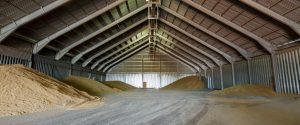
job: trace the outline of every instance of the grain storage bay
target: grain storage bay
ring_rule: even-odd
[[[300,0],[0,0],[0,125],[300,125],[300,4]]]

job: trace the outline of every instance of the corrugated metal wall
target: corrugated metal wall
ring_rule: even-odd
[[[233,86],[233,80],[232,69],[232,65],[225,65],[221,68],[223,68],[222,71],[223,78],[223,82],[224,88],[230,87]]]
[[[272,87],[275,85],[275,90],[280,93],[295,94],[300,94],[300,49],[296,49],[292,50],[287,50],[280,52],[274,56],[275,60],[274,65],[277,71],[276,77],[273,72],[272,56],[264,56],[256,57],[247,61],[234,62],[234,66],[235,84],[258,84],[267,86]],[[215,68],[206,70],[206,84],[208,84],[208,88],[215,89],[222,89],[221,83],[222,83],[221,79],[220,68],[215,66]],[[232,67],[231,65],[222,65],[222,72],[223,82],[224,88],[228,87],[233,86]],[[273,79],[276,78],[277,82]]]
[[[39,71],[55,78],[61,80],[66,77],[70,75],[86,77],[100,81],[104,81],[105,75],[98,72],[94,72],[91,70],[87,68],[84,68],[80,65],[72,65],[71,67],[71,63],[62,61],[57,61],[53,59],[44,56],[38,55],[34,55],[34,63],[33,68]]]
[[[212,79],[213,83],[212,81],[214,87],[212,88],[217,89],[222,89],[222,87],[221,83],[222,85],[221,80],[222,82],[221,77],[220,69],[218,66],[217,68],[213,68],[212,73],[213,71],[213,75]]]
[[[38,55],[34,55],[33,59],[33,63],[31,63],[32,61],[30,60],[13,57],[5,55],[0,55],[0,64],[20,64],[24,65],[28,67],[31,67],[43,73],[53,77],[59,80],[61,80],[66,77],[70,75],[70,73],[73,75],[85,77],[89,77],[95,79],[99,81],[104,81],[105,79],[105,75],[98,72],[92,71],[88,69],[84,68],[83,68],[79,65],[73,65],[71,71],[70,63],[61,61],[57,61],[53,59],[44,56]]]
[[[276,90],[281,93],[285,93],[300,94],[300,60],[299,62],[300,56],[300,49],[296,49],[298,50],[294,50],[286,52],[279,53],[277,56],[277,65],[278,75],[277,80],[278,82],[276,86]]]
[[[260,84],[264,85],[269,86],[271,87],[273,82],[275,82],[271,79],[273,79],[272,69],[271,56],[261,56],[263,57],[258,57],[250,60],[251,78],[251,81],[249,81],[253,84]]]
[[[250,83],[249,78],[248,66],[247,61],[240,61],[242,62],[237,62],[234,64],[234,68],[235,78],[236,85],[241,84],[246,84]]]
[[[0,64],[22,64],[29,67],[30,65],[30,60],[22,59],[14,57],[4,55],[0,55]]]
[[[146,82],[147,82],[147,87],[150,88],[160,88],[165,86],[181,78],[188,76],[194,75],[196,74],[186,73],[178,73],[166,72],[158,73],[152,72],[154,73],[110,73],[106,75],[106,80],[109,81],[116,81],[114,80],[122,81],[129,84],[139,88],[143,87],[142,86],[143,81]]]

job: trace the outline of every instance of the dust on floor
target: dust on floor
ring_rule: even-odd
[[[300,119],[298,118],[300,115],[300,97],[245,97],[223,97],[207,94],[207,92],[195,91],[160,91],[151,89],[153,90],[142,90],[128,91],[126,95],[121,94],[105,95],[106,99],[104,105],[95,108],[62,112],[48,112],[24,115],[19,117],[4,117],[0,118],[0,124],[4,125],[8,124],[13,125],[23,124],[21,125],[40,125],[38,124],[49,125],[55,124],[68,125],[70,124],[75,125],[89,124],[98,125],[163,125],[300,125]]]

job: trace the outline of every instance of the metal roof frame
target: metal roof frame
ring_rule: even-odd
[[[121,51],[126,48],[127,48],[132,45],[141,40],[143,39],[138,39],[140,40],[137,40],[119,49],[120,50],[114,51],[114,52],[107,55],[103,57],[96,62],[92,65],[91,69],[94,69],[96,67],[103,61],[111,56],[112,56],[117,53]],[[148,41],[148,39],[143,41],[137,45],[135,46],[140,46],[138,45],[143,44]],[[146,37],[150,36],[148,35],[144,36]],[[109,62],[108,60],[107,62]]]
[[[70,1],[71,0],[57,0],[44,7],[42,7],[39,9],[13,22],[9,24],[4,27],[1,28],[0,41],[0,43],[12,33],[18,28],[23,25],[43,15],[66,3]]]
[[[163,19],[159,19],[160,21],[169,26],[173,28],[187,36],[193,39],[199,43],[207,47],[220,54],[229,62],[232,63],[237,60],[233,57],[232,57],[226,53],[211,45],[202,40],[191,34],[182,29],[175,25]]]
[[[200,11],[221,22],[234,29],[251,38],[255,40],[265,49],[271,54],[275,52],[276,49],[277,51],[277,47],[273,46],[272,44],[258,36],[251,32],[235,24],[220,16],[205,8],[190,0],[180,0],[183,2]]]
[[[149,6],[145,5],[133,11],[117,20],[103,27],[104,28],[99,29],[92,33],[84,37],[77,41],[72,42],[72,44],[64,48],[58,52],[57,53],[55,57],[56,60],[58,60],[62,58],[66,53],[75,47],[85,42],[107,30],[113,27],[127,19],[144,10]]]
[[[84,67],[85,67],[94,59],[108,51],[126,41],[130,39],[134,36],[135,36],[139,33],[146,29],[146,27],[142,28],[133,34],[130,35],[114,44],[114,45],[109,46],[111,47],[106,48],[100,52],[96,54],[89,58],[85,61],[84,62],[82,65]],[[146,35],[142,36],[140,37],[142,38],[137,38],[140,40],[148,36]],[[135,41],[137,41],[136,39]]]
[[[74,64],[84,55],[93,50],[108,42],[124,33],[141,24],[146,21],[147,21],[147,17],[137,22],[121,31],[111,36],[103,41],[100,42],[84,51],[79,54],[78,54],[74,57],[72,59],[71,63]]]
[[[117,6],[126,1],[127,0],[116,0],[118,1],[114,2],[107,6],[91,14],[84,18],[61,30],[47,37],[42,40],[41,40],[37,43],[34,44],[33,53],[36,54],[41,50],[49,43],[54,39],[57,38],[62,35],[74,29],[79,26],[80,26],[85,23],[96,17],[113,8]]]
[[[166,7],[161,6],[160,8],[169,13],[180,19],[185,22],[186,22],[196,28],[206,33],[212,37],[216,39],[233,48],[239,52],[245,59],[250,59],[253,55],[253,53],[248,52],[244,49],[237,45],[218,35],[211,31],[198,24],[183,16],[170,9]]]

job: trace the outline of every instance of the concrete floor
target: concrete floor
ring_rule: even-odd
[[[207,95],[207,92],[193,91],[186,92],[172,91],[142,90],[138,90],[130,92],[124,92],[112,95],[106,95],[104,104],[93,108],[76,110],[60,111],[51,111],[39,113],[28,114],[20,116],[0,117],[0,125],[96,125],[94,124],[101,125],[300,125],[300,99],[295,97],[283,98],[245,97],[246,98],[228,97],[218,97]]]

